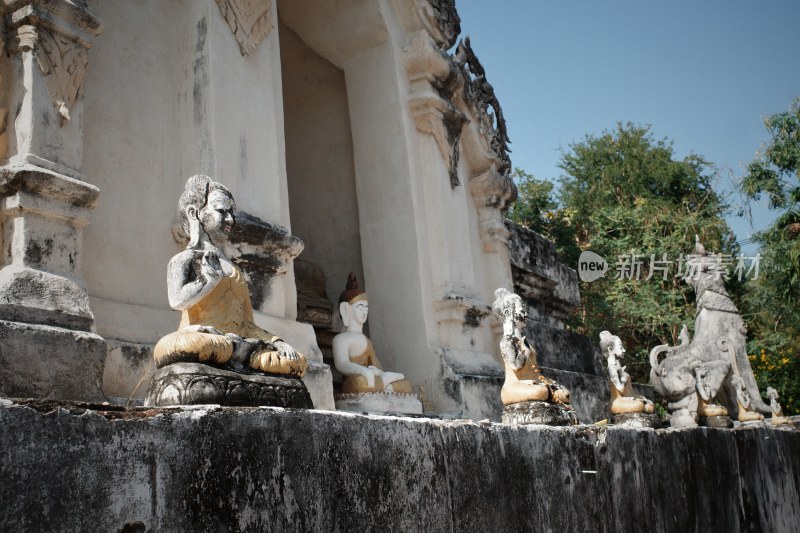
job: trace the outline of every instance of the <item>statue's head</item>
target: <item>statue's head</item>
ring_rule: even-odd
[[[725,292],[723,280],[723,268],[720,256],[713,254],[709,254],[701,242],[697,234],[695,237],[695,252],[687,256],[686,261],[686,275],[683,280],[689,285],[693,287],[698,294],[704,290],[709,289],[715,292]]]
[[[767,392],[766,390],[767,397],[771,400],[777,400],[778,398],[778,394],[776,390],[772,387],[767,387]]]
[[[706,367],[702,365],[700,365],[696,367],[695,366],[694,371],[695,377],[697,381],[704,381],[704,380],[708,373],[708,371]]]
[[[355,273],[351,272],[348,277],[346,287],[339,297],[339,311],[345,326],[356,325],[363,326],[367,319],[369,309],[367,295],[366,291],[359,288]]]
[[[187,248],[194,248],[198,243],[201,231],[205,232],[214,244],[218,245],[227,239],[235,223],[235,204],[232,194],[228,188],[204,175],[195,175],[188,179],[178,204],[178,214],[183,230],[189,235],[190,241]]]
[[[599,334],[600,340],[600,347],[604,357],[607,359],[612,355],[619,359],[623,356],[625,350],[619,337],[610,333],[609,331],[603,331]]]
[[[744,380],[741,376],[737,375],[733,375],[731,379],[732,384],[739,390],[741,391],[745,391],[746,389]]]
[[[498,318],[504,321],[508,320],[512,320],[519,323],[525,323],[528,317],[526,308],[520,296],[513,293],[504,288],[498,288],[495,292],[495,300],[492,307],[494,312]]]

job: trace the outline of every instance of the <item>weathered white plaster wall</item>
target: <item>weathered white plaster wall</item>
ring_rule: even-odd
[[[106,25],[105,35],[91,51],[91,68],[86,80],[85,142],[84,175],[101,189],[101,202],[86,233],[84,276],[95,305],[104,312],[96,312],[98,333],[111,337],[151,343],[177,326],[179,315],[169,310],[166,297],[166,263],[180,248],[171,235],[176,203],[188,175],[205,172],[232,188],[239,209],[284,226],[290,226],[285,170],[278,31],[274,28],[252,54],[243,57],[232,33],[214,0],[118,2],[95,0],[91,6]],[[263,310],[276,316],[292,318],[296,312],[294,279],[291,273],[274,281]],[[162,325],[170,315],[173,324]],[[273,3],[273,23],[277,16]]]

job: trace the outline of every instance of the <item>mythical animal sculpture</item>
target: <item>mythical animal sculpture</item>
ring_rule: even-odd
[[[740,376],[753,401],[752,406],[755,410],[767,413],[771,410],[761,399],[746,352],[745,337],[746,327],[735,305],[724,288],[720,257],[707,253],[696,237],[695,252],[686,260],[687,274],[683,280],[694,288],[696,295],[695,336],[691,340],[685,327],[681,335],[681,344],[677,346],[661,345],[652,349],[650,353],[651,372],[650,378],[655,390],[669,401],[669,407],[673,415],[671,423],[675,427],[696,425],[692,411],[696,410],[697,372],[698,367],[704,367],[702,388],[710,401],[717,397],[733,417],[738,415],[736,389],[732,380],[732,376]],[[705,404],[704,410],[712,406]],[[663,354],[667,355],[662,359],[658,358]]]

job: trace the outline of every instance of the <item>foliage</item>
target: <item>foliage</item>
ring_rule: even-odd
[[[518,200],[512,205],[507,214],[509,219],[525,227],[548,237],[555,242],[557,249],[563,261],[569,264],[576,264],[581,251],[573,237],[575,232],[572,222],[573,214],[570,209],[560,208],[554,193],[554,184],[548,181],[540,180],[516,167],[512,175],[518,186]]]
[[[748,199],[757,200],[766,196],[771,208],[782,211],[775,222],[766,230],[755,235],[754,240],[760,244],[762,276],[748,284],[743,304],[749,328],[749,353],[757,355],[754,365],[760,383],[768,383],[778,391],[787,414],[800,412],[800,318],[798,303],[800,299],[800,98],[793,101],[788,112],[780,113],[767,117],[764,123],[770,135],[770,141],[747,166],[747,171],[739,186]]]
[[[682,322],[692,328],[694,315],[693,294],[680,275],[680,259],[693,251],[695,234],[699,235],[707,249],[733,255],[738,251],[732,234],[723,217],[726,207],[724,200],[712,189],[713,169],[708,161],[695,154],[677,160],[669,140],[655,140],[649,128],[627,123],[597,136],[587,136],[563,154],[560,166],[565,173],[561,178],[558,202],[553,199],[552,185],[519,172],[520,203],[529,203],[511,210],[511,218],[541,232],[554,241],[565,263],[575,267],[581,250],[591,250],[608,260],[609,271],[604,278],[590,283],[581,283],[581,306],[570,322],[570,327],[595,339],[604,328],[620,336],[628,350],[628,370],[636,380],[645,381],[649,370],[647,355],[651,348],[660,344],[676,344]],[[617,279],[618,260],[641,261],[639,279]],[[666,267],[666,273],[654,270],[649,280],[650,265]],[[734,283],[731,288],[736,295],[741,289]]]
[[[775,388],[779,396],[779,402],[782,406],[784,415],[792,415],[800,413],[800,377],[800,359],[795,352],[784,350],[768,353],[764,348],[749,357],[759,388],[765,401],[769,402],[766,393],[768,385]]]

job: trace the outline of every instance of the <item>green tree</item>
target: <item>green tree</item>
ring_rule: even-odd
[[[800,293],[800,97],[792,102],[788,111],[772,115],[763,120],[771,138],[747,167],[747,171],[740,184],[740,188],[748,199],[757,200],[766,197],[771,208],[781,212],[776,221],[766,230],[755,235],[754,239],[760,246],[762,268],[759,278],[748,283],[743,304],[749,328],[749,350],[751,361],[762,391],[769,385],[777,389],[786,413],[800,413],[800,313],[798,307]]]
[[[708,250],[734,255],[737,251],[734,237],[724,219],[726,203],[713,189],[714,168],[697,154],[677,160],[669,140],[656,140],[648,128],[627,123],[597,136],[586,136],[582,141],[572,144],[561,160],[560,195],[555,203],[552,191],[534,178],[520,174],[520,203],[533,199],[539,203],[510,211],[512,220],[525,222],[554,240],[566,263],[575,267],[580,250],[593,250],[609,262],[610,270],[604,278],[590,283],[581,283],[581,307],[568,325],[574,329],[595,339],[600,331],[608,328],[621,337],[629,352],[629,370],[637,380],[646,380],[648,370],[647,355],[652,346],[665,343],[676,344],[682,322],[692,328],[694,315],[693,294],[679,275],[680,257],[692,251],[696,233]],[[639,279],[617,279],[617,262],[621,271],[635,275],[635,265],[640,262]],[[666,272],[655,270],[649,280],[650,264],[666,268]],[[543,212],[544,221],[525,220]]]

